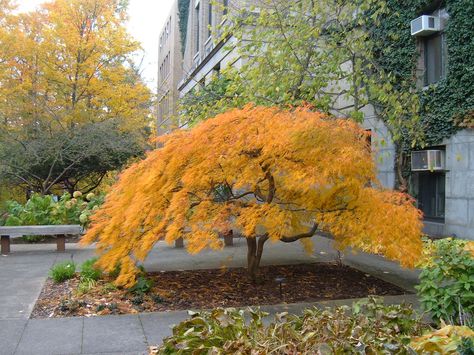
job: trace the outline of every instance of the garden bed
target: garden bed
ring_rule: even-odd
[[[260,267],[264,279],[261,284],[255,285],[249,282],[245,268],[218,269],[185,271],[168,271],[146,274],[147,278],[153,281],[152,287],[147,293],[131,292],[113,287],[110,280],[99,280],[87,292],[78,292],[79,276],[59,284],[53,283],[52,279],[47,280],[32,313],[31,318],[82,316],[195,309],[205,309],[219,307],[235,307],[286,303],[307,302],[365,297],[369,295],[397,295],[406,293],[403,289],[352,268],[331,263],[313,263],[294,265],[268,266]],[[283,278],[280,293],[280,284],[276,278]]]

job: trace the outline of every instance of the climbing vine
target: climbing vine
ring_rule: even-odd
[[[187,27],[189,8],[190,0],[178,0],[178,15],[179,23],[180,37],[182,54],[184,54],[186,37]]]
[[[471,17],[474,12],[474,2],[470,0],[449,0],[441,1],[413,0],[386,0],[387,9],[390,16],[386,16],[378,25],[372,28],[372,34],[376,44],[376,57],[380,65],[387,71],[396,75],[400,82],[412,81],[414,87],[416,86],[415,71],[418,58],[416,39],[411,36],[409,28],[410,21],[419,16],[444,7],[450,16],[445,31],[448,55],[447,68],[447,76],[434,85],[419,92],[420,100],[420,114],[421,124],[425,133],[424,143],[428,146],[440,144],[444,138],[448,138],[461,129],[474,126],[474,55],[474,24]],[[411,149],[408,138],[403,146],[405,150]]]

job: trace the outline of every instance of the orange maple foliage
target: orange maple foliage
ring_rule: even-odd
[[[118,262],[122,265],[116,284],[128,286],[134,285],[136,272],[135,263],[144,259],[158,240],[163,239],[170,243],[183,236],[189,253],[196,253],[207,247],[218,249],[224,247],[219,235],[233,229],[247,238],[249,272],[255,277],[266,240],[289,242],[300,240],[311,250],[310,237],[319,231],[329,232],[334,236],[338,249],[352,247],[364,251],[382,254],[407,266],[412,266],[421,253],[421,212],[414,207],[412,199],[406,194],[381,189],[377,181],[374,160],[367,144],[367,133],[355,123],[348,120],[331,118],[302,108],[291,110],[248,106],[243,109],[235,109],[204,122],[192,129],[176,131],[162,138],[163,147],[148,154],[147,158],[124,171],[102,207],[93,217],[93,224],[82,240],[83,244],[98,242],[97,246],[102,255],[97,264],[107,270],[112,270]]]

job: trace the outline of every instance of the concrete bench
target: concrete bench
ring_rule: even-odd
[[[65,252],[65,235],[78,235],[83,233],[83,228],[79,225],[38,225],[36,226],[0,226],[1,246],[1,255],[8,255],[10,252],[10,238],[19,237],[26,235],[37,235],[44,236],[48,235],[57,236],[57,252]]]

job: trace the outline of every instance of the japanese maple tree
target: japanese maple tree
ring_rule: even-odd
[[[235,109],[205,121],[190,130],[178,130],[162,138],[162,147],[148,154],[147,158],[126,169],[108,196],[104,205],[93,217],[93,225],[82,240],[83,244],[96,242],[101,255],[98,264],[106,270],[112,270],[118,263],[122,267],[116,283],[128,287],[135,283],[136,262],[144,260],[156,241],[163,239],[170,243],[183,237],[189,253],[196,253],[207,247],[219,249],[224,246],[219,234],[234,230],[246,237],[248,248],[248,270],[252,279],[256,278],[265,243],[269,240],[288,243],[299,240],[311,251],[311,237],[321,231],[332,233],[338,249],[352,248],[382,254],[407,266],[412,266],[419,256],[422,248],[420,211],[414,207],[412,199],[406,194],[381,189],[377,180],[375,165],[367,140],[367,132],[350,120],[333,118],[302,108],[291,110],[248,106],[243,109]]]

